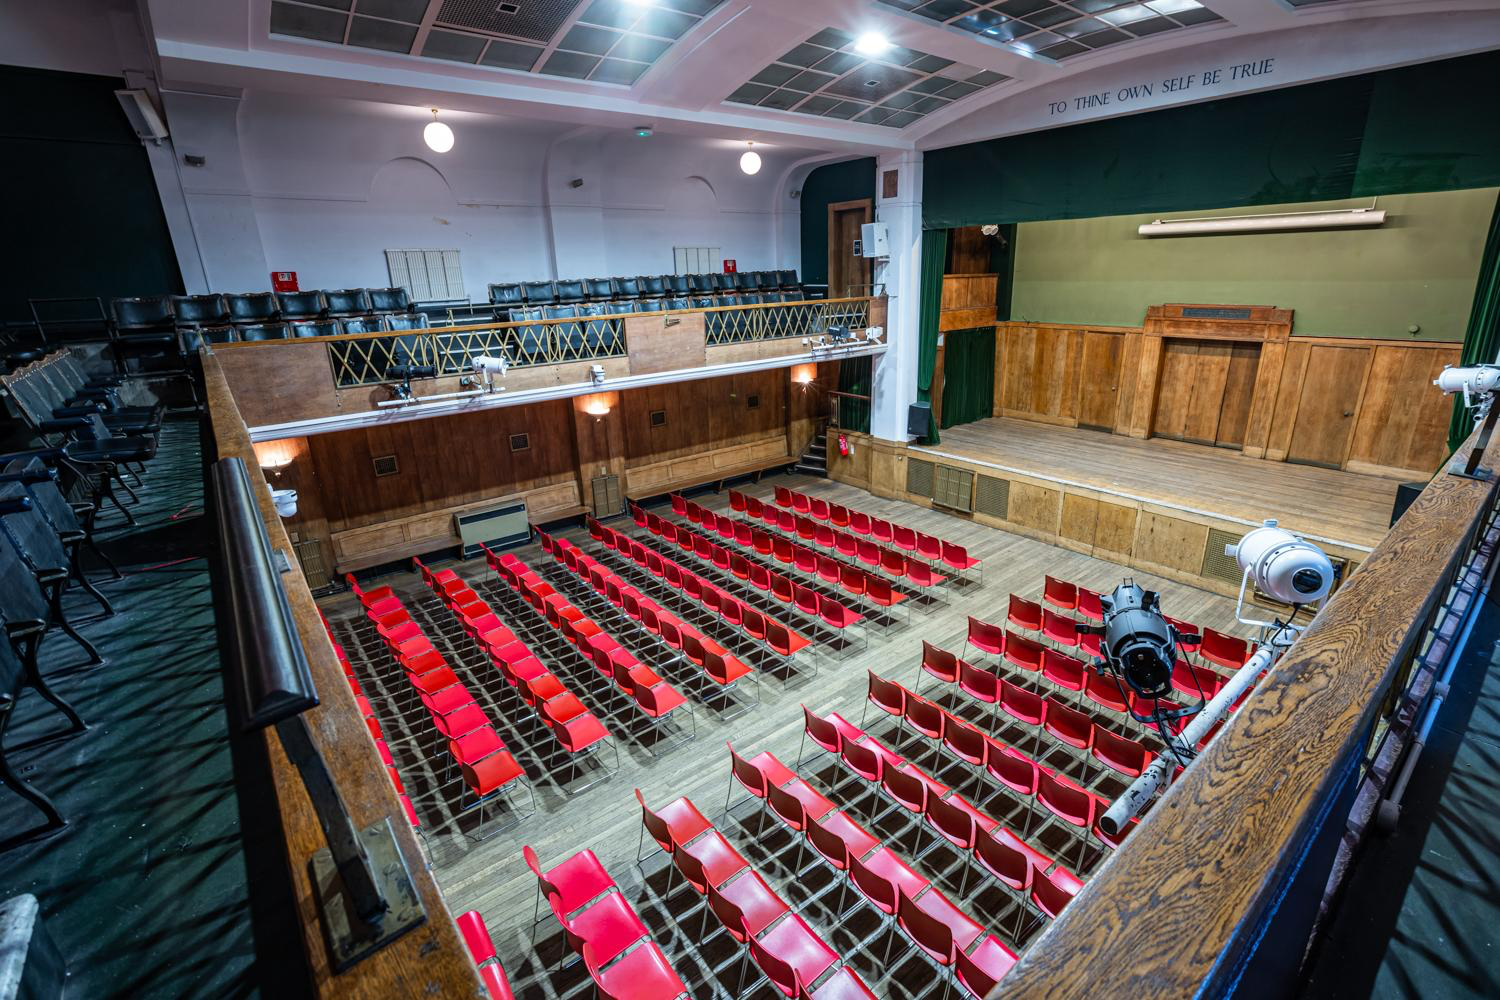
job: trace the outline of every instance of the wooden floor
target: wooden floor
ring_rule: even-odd
[[[1237,451],[1156,438],[1143,440],[1096,431],[1062,427],[1009,418],[991,418],[943,430],[939,446],[915,449],[993,465],[1012,471],[1252,524],[1274,517],[1287,529],[1335,542],[1372,548],[1386,532],[1397,487],[1396,480],[1311,466],[1246,458]]]
[[[1011,591],[1038,599],[1047,572],[1104,591],[1128,575],[1160,591],[1167,614],[1233,633],[1232,601],[936,511],[878,498],[845,484],[781,475],[744,488],[768,499],[779,482],[960,542],[984,562],[983,584],[941,588],[943,604],[887,636],[872,633],[867,649],[841,660],[814,650],[789,688],[764,678],[761,704],[729,723],[698,703],[696,740],[654,757],[631,736],[620,739],[620,773],[572,797],[545,775],[564,766],[527,748],[541,745],[534,727],[501,723],[504,684],[463,635],[435,642],[477,675],[490,678],[480,699],[536,785],[538,813],[479,844],[467,838],[478,817],[468,812],[455,821],[452,791],[431,791],[426,759],[440,759],[441,750],[401,741],[408,728],[383,697],[392,689],[384,679],[360,672],[425,826],[432,863],[454,914],[476,908],[484,916],[518,997],[592,997],[587,971],[577,962],[552,973],[563,944],[545,904],[536,947],[530,931],[537,884],[522,860],[521,845],[531,844],[547,867],[586,847],[596,852],[697,998],[735,997],[740,953],[720,930],[706,947],[696,944],[704,910],[656,852],[639,869],[634,858],[642,823],[632,787],[657,806],[687,794],[770,883],[879,995],[897,998],[934,996],[935,968],[899,940],[890,965],[883,958],[888,940],[867,906],[840,922],[830,908],[840,900],[824,868],[796,878],[788,862],[797,858],[782,827],[772,819],[758,837],[754,810],[740,795],[727,821],[719,821],[730,779],[725,739],[747,756],[769,749],[791,767],[803,728],[800,702],[821,713],[838,711],[859,722],[869,668],[913,687],[923,638],[961,653],[968,614],[1002,622]],[[918,843],[898,817],[874,818],[877,801],[823,754],[800,768],[802,776],[892,846]],[[1018,951],[1040,926],[1029,921],[1016,933],[1018,909],[1001,889],[972,893],[960,907]],[[335,633],[356,658],[362,651],[378,662],[385,656],[361,622],[351,597],[324,602]],[[448,613],[410,573],[381,580],[403,593],[419,620],[435,628]],[[1021,747],[1020,736],[989,724],[991,713],[932,682],[922,692]],[[939,849],[914,865],[958,902],[959,859]],[[869,730],[925,767],[933,763],[930,745],[871,718]],[[992,790],[976,795],[972,781],[965,789],[988,812],[1020,830],[1027,807]],[[1034,837],[1073,869],[1080,842]],[[494,581],[481,559],[456,565],[476,586]],[[516,552],[538,571],[549,563],[534,544]],[[960,765],[936,766],[937,776],[955,785],[967,775]],[[707,506],[727,511],[727,496],[708,493],[694,497]],[[1092,786],[1103,795],[1124,785],[1107,774]],[[1105,853],[1090,843],[1083,868],[1097,868]],[[600,549],[577,529],[567,534],[596,557]],[[502,590],[497,583],[484,595],[496,606]],[[624,719],[604,718],[615,733],[624,729]],[[751,996],[770,997],[775,992],[763,983]],[[916,851],[895,847],[909,861]],[[627,518],[612,526],[634,530]]]

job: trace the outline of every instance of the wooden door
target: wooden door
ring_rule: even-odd
[[[1363,348],[1312,345],[1302,384],[1291,443],[1286,457],[1288,461],[1334,468],[1342,467],[1346,459],[1371,352]]]
[[[1078,427],[1109,431],[1115,430],[1118,395],[1124,339],[1123,335],[1083,330],[1079,335],[1082,340],[1082,363],[1079,370],[1079,401],[1077,417]]]
[[[871,277],[871,259],[854,255],[854,244],[861,239],[861,226],[873,219],[873,204],[870,199],[829,204],[828,231],[828,281],[830,297],[841,297],[853,294],[868,294]]]
[[[1242,446],[1259,355],[1259,345],[1218,341],[1200,341],[1168,338],[1164,341],[1154,425],[1154,435],[1201,444],[1238,448]]]

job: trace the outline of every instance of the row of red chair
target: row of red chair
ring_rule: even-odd
[[[377,741],[377,750],[383,761],[391,754],[384,742],[382,729],[375,715],[374,708],[360,686],[352,663],[344,647],[336,638],[330,623],[320,610],[319,617],[347,681],[355,697],[356,703],[373,739]],[[409,797],[393,762],[385,767],[410,824],[420,834],[422,830],[422,824]],[[351,574],[347,578],[355,593],[363,600],[364,593]]]
[[[961,898],[967,896],[967,879],[976,868],[1014,893],[1018,903],[1017,921],[1013,933],[1019,935],[1027,913],[1025,904],[1028,897],[1047,918],[1055,917],[1081,886],[1081,879],[962,797],[836,713],[820,717],[804,706],[804,738],[837,757],[851,773],[868,784],[873,795],[882,792],[921,827],[958,850],[966,863],[960,890]],[[1013,780],[1013,766],[999,769],[1003,782]],[[1018,761],[1030,761],[1022,755],[1016,754]],[[1007,749],[992,743],[997,750]]]
[[[648,831],[659,848],[669,856],[674,868],[705,903],[734,941],[747,948],[735,996],[745,996],[744,971],[752,958],[773,986],[786,998],[875,999],[852,969],[840,968],[813,992],[810,987],[841,963],[839,955],[774,891],[687,797],[679,797],[658,811],[652,811],[637,788],[636,797],[642,808],[643,837]]]
[[[662,640],[669,647],[703,670],[705,675],[726,693],[739,680],[755,672],[720,645],[651,600],[595,559],[580,550],[569,540],[544,536],[544,547],[550,550],[554,560],[562,564],[622,612],[638,627]],[[603,673],[606,660],[617,679],[622,668],[639,672],[653,669],[642,665],[624,647],[611,647],[606,654],[596,647],[593,654],[596,664]]]
[[[851,624],[866,617],[851,605],[802,584],[760,562],[730,551],[684,525],[676,525],[654,514],[643,512],[644,526],[664,541],[746,582],[748,586],[772,599],[791,606],[812,620],[828,626],[840,634]],[[874,606],[888,610],[906,600],[906,595],[897,591],[883,578],[786,542],[785,551],[798,568],[830,587],[837,587],[852,598],[868,600]],[[774,551],[765,532],[758,532],[768,541],[765,556],[771,557]]]
[[[640,662],[627,648],[547,583],[545,594],[529,578],[536,576],[528,570],[516,575],[522,592],[544,616],[549,625],[572,644],[624,698],[659,731],[677,709],[686,709],[696,736],[696,718],[687,699],[649,666]],[[562,685],[545,674],[540,680],[523,681],[522,691],[528,702],[546,702],[550,715],[552,704],[547,698]],[[525,568],[519,559],[509,566],[514,570]],[[584,707],[579,703],[569,711],[582,712]]]
[[[680,564],[649,549],[622,532],[618,532],[590,519],[590,533],[606,547],[633,561],[664,584],[715,614],[728,625],[788,660],[812,643],[807,638],[784,623],[767,615]],[[860,617],[840,606],[826,608],[829,616],[823,620],[832,627],[844,628]]]
[[[1093,722],[1087,714],[1064,705],[1049,695],[1040,695],[994,674],[924,640],[922,658],[918,668],[918,684],[912,696],[919,697],[923,678],[932,677],[944,683],[956,685],[963,694],[995,711],[1002,710],[1015,719],[1029,725],[1040,725],[1050,733],[1054,730],[1067,733],[1069,745],[1090,752],[1105,765],[1127,777],[1138,777],[1155,755],[1146,745]],[[1061,673],[1051,665],[1058,660],[1070,659],[1047,649],[1043,659],[1043,675],[1071,691],[1090,691],[1094,685],[1108,689],[1110,698],[1119,698],[1115,681],[1086,668],[1077,676],[1071,669]],[[1121,702],[1104,704],[1102,693],[1090,696],[1099,706],[1112,708]]]
[[[467,948],[479,971],[481,980],[490,994],[490,1000],[514,1000],[514,996],[485,922],[478,911],[470,910],[456,917],[456,923]]]
[[[934,565],[942,564],[961,573],[971,569],[981,569],[981,560],[969,556],[964,546],[872,515],[784,487],[777,486],[774,495],[775,506],[831,524],[834,528],[847,528],[856,535],[867,536],[882,544],[894,545],[899,550],[914,553]],[[765,519],[764,506],[759,500],[730,491],[730,501],[732,509],[744,511],[748,516]]]
[[[800,857],[808,845],[845,880],[840,901],[851,883],[874,908],[892,931],[898,928],[940,967],[954,969],[959,982],[975,996],[984,997],[1017,960],[1012,951],[959,908],[893,851],[816,791],[767,750],[748,760],[737,755],[731,744],[731,792],[735,783],[761,801],[763,817],[767,809],[793,832]],[[836,715],[830,723],[835,741],[839,739],[839,724],[849,725]],[[957,800],[943,800],[974,824]],[[954,840],[944,827],[935,828],[947,839]],[[808,719],[816,718],[803,706]],[[841,901],[839,919],[845,918]]]
[[[540,902],[544,898],[562,929],[567,946],[582,958],[602,997],[636,1000],[672,1000],[687,994],[687,989],[616,884],[591,850],[581,851],[544,872],[532,847],[524,846],[523,858],[537,879],[538,891],[532,931],[540,920]]]
[[[535,811],[534,791],[522,768],[495,729],[490,718],[414,620],[409,619],[395,631],[388,628],[393,616],[386,614],[377,628],[392,646],[392,652],[417,687],[436,730],[446,739],[449,761],[460,769],[465,792],[473,795],[480,814],[479,827],[475,839],[484,840],[485,808],[495,795],[507,796],[514,781],[526,784]],[[460,598],[462,581],[450,569],[440,580],[416,559],[423,580],[452,610]],[[465,604],[472,613],[477,611],[471,601]]]
[[[817,551],[799,543],[809,542],[826,552],[833,552],[846,561],[852,560],[895,581],[910,585],[921,591],[936,588],[948,580],[922,559],[907,555],[896,548],[861,539],[852,533],[771,507],[763,507],[763,522],[781,532],[781,537],[757,537],[755,527],[715,513],[673,494],[674,512],[743,545],[742,528],[749,531],[752,544],[759,553],[773,555],[779,562],[795,564],[798,569],[811,575],[816,572]],[[811,568],[806,564],[809,553],[813,561]],[[680,500],[684,509],[680,513],[676,507]]]
[[[945,749],[957,759],[974,767],[981,776],[986,773],[1022,798],[1033,798],[1057,819],[1080,832],[1080,860],[1090,832],[1112,849],[1135,827],[1132,823],[1121,836],[1107,836],[1095,823],[1110,803],[1029,756],[992,738],[929,701],[870,671],[866,709],[870,704],[927,739],[935,741],[935,750]],[[1045,727],[1048,710],[1064,707],[1049,701],[1041,706],[1031,725],[1038,726],[1038,741],[1044,733],[1062,744],[1080,750],[1078,743],[1092,734],[1092,721],[1057,717],[1051,730]]]

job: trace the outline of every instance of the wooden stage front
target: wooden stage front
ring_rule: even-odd
[[[899,445],[844,432],[855,444],[852,456],[839,456],[837,446],[829,447],[831,476],[880,494],[916,502],[961,507],[968,501],[975,520],[1224,593],[1234,593],[1240,579],[1232,561],[1223,559],[1223,545],[1269,517],[1317,542],[1331,554],[1358,564],[1387,531],[1397,480],[1306,465],[1247,458],[1237,451],[1156,438],[1145,439],[1008,418],[992,418],[944,430],[938,446]],[[958,496],[941,494],[956,480],[947,470],[958,470]]]

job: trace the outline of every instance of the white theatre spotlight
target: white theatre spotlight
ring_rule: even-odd
[[[1225,554],[1234,557],[1242,571],[1267,596],[1287,604],[1300,605],[1319,601],[1327,595],[1336,578],[1330,559],[1318,547],[1279,527],[1276,520],[1270,519],[1263,526],[1250,530],[1236,544],[1225,545]]]
[[[753,149],[753,142],[747,142],[747,146],[752,147],[742,154],[739,161],[739,168],[747,175],[755,175],[761,169],[761,157]]]
[[[423,132],[424,141],[429,148],[438,153],[444,153],[452,149],[454,142],[454,133],[448,125],[437,120],[438,109],[432,108],[434,120],[426,125]]]
[[[878,32],[870,31],[859,35],[854,44],[855,50],[862,55],[876,57],[882,55],[891,47],[891,43],[886,36]]]

